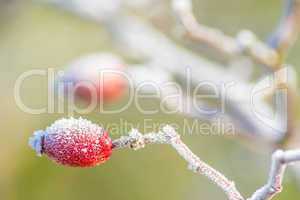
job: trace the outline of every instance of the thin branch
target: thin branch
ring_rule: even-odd
[[[185,28],[188,36],[192,39],[198,42],[205,44],[223,54],[231,57],[235,57],[240,55],[244,53],[254,60],[254,61],[272,68],[277,68],[279,64],[279,56],[276,51],[269,47],[258,39],[251,31],[246,30],[242,31],[238,34],[236,38],[226,35],[221,31],[198,23],[193,13],[191,0],[173,0],[172,2],[174,11],[177,16],[182,24]]]
[[[285,4],[284,13],[278,26],[274,32],[270,37],[268,41],[269,46],[270,46],[275,49],[281,54],[282,54],[287,51],[287,50],[295,40],[298,34],[300,27],[300,1],[298,0],[285,0]]]
[[[295,162],[300,161],[300,150],[292,150],[286,151],[278,150],[273,154],[269,178],[267,184],[265,185],[260,189],[255,192],[249,200],[268,200],[272,199],[275,195],[281,192],[282,188],[282,182],[285,170],[287,165]]]
[[[243,198],[235,187],[234,182],[230,181],[222,174],[201,160],[181,141],[180,136],[176,132],[171,126],[165,126],[160,132],[156,133],[149,133],[144,135],[136,130],[131,131],[128,136],[123,136],[118,139],[113,141],[113,148],[116,149],[127,148],[131,148],[135,150],[145,147],[146,144],[170,144],[177,152],[183,159],[187,161],[189,165],[189,169],[193,170],[194,172],[205,176],[223,190],[227,196],[229,200],[243,200]]]
[[[212,28],[199,24],[196,19],[193,13],[192,8],[192,0],[173,0],[172,3],[173,9],[178,18],[182,24],[185,28],[189,37],[199,42],[201,42],[225,54],[229,54],[230,55],[235,54],[239,52],[239,48],[236,43],[235,39],[231,37],[226,35],[222,32],[217,29]]]
[[[178,153],[182,157],[188,162],[189,168],[195,172],[205,176],[223,190],[227,196],[231,200],[242,200],[244,199],[236,188],[233,182],[228,180],[225,176],[201,160],[181,141],[180,137],[171,126],[165,126],[160,132],[156,133],[150,133],[143,135],[135,129],[131,131],[128,136],[123,136],[120,138],[113,141],[113,149],[131,148],[135,150],[142,148],[144,148],[146,144],[170,144]],[[248,200],[268,200],[272,199],[275,195],[281,192],[282,188],[282,183],[286,166],[295,162],[300,161],[300,150],[292,150],[286,151],[278,150],[272,155],[272,160],[269,177],[267,184],[262,187],[255,192]]]

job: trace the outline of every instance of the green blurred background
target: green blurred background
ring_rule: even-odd
[[[111,46],[111,37],[101,26],[55,8],[29,1],[20,1],[10,5],[0,4],[0,81],[1,85],[0,102],[0,200],[63,200],[70,199],[74,200],[93,199],[141,199],[145,200],[164,199],[180,200],[185,199],[226,199],[225,195],[205,178],[197,176],[187,169],[186,163],[168,146],[153,145],[137,152],[126,150],[115,152],[109,161],[103,165],[92,169],[76,169],[59,166],[44,158],[38,158],[32,150],[27,145],[28,138],[34,130],[43,129],[57,118],[65,116],[64,114],[50,114],[32,115],[24,113],[16,106],[13,90],[16,79],[24,72],[31,69],[44,69],[51,67],[58,69],[70,61],[84,54],[100,51],[108,51],[120,54]],[[255,151],[242,143],[225,137],[216,136],[184,135],[183,139],[197,155],[210,164],[226,174],[230,179],[234,180],[242,193],[248,196],[265,182],[267,176],[269,157],[264,150]],[[265,38],[276,24],[281,12],[281,1],[267,0],[196,0],[195,5],[196,15],[205,23],[220,28],[229,34],[234,35],[239,29],[248,28],[256,32],[261,38]],[[116,115],[106,115],[99,113],[92,113],[84,117],[108,127],[110,123],[119,123],[120,119],[124,119],[134,125],[142,127],[145,119],[152,123],[176,123],[182,126],[184,118],[180,116],[171,116],[162,114],[152,115],[142,115],[133,107],[120,114]],[[22,88],[22,98],[26,104],[37,107],[47,104],[47,81],[41,77],[25,82]],[[288,175],[285,179],[285,190],[274,199],[299,199],[300,193],[292,177]],[[290,52],[288,61],[295,66],[300,66],[300,43],[298,42]]]

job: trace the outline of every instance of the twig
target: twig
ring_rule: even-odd
[[[211,28],[203,25],[199,25],[192,11],[192,1],[188,0],[173,0],[172,3],[173,9],[180,21],[186,29],[188,36],[197,41],[205,44],[225,54],[230,54],[230,55],[234,54],[240,50],[236,44],[236,40],[226,35],[222,32],[216,29]]]
[[[249,200],[268,200],[273,198],[276,194],[281,192],[282,188],[282,182],[285,170],[287,165],[293,163],[297,161],[300,161],[300,150],[292,150],[286,151],[278,150],[273,154],[269,178],[267,184],[265,185],[260,189],[255,192]]]
[[[182,24],[185,28],[187,33],[190,38],[196,41],[207,45],[223,54],[231,57],[235,57],[240,55],[243,53],[247,55],[255,61],[259,63],[267,66],[273,68],[278,68],[279,62],[279,56],[276,51],[269,47],[258,39],[251,31],[245,30],[240,32],[237,36],[237,38],[231,37],[218,30],[198,23],[193,13],[192,8],[192,0],[173,0],[172,2],[174,11],[177,16]]]
[[[135,129],[130,132],[128,136],[123,136],[120,138],[113,141],[113,149],[131,148],[135,150],[142,148],[144,148],[146,144],[170,144],[178,153],[182,157],[188,162],[189,168],[195,172],[205,176],[223,190],[227,196],[231,200],[242,200],[244,199],[236,188],[233,182],[228,180],[225,176],[201,160],[181,141],[180,137],[171,126],[165,126],[160,132],[156,133],[149,133],[144,135],[139,132]],[[282,188],[282,182],[284,175],[285,170],[287,165],[295,162],[300,161],[300,150],[292,150],[286,151],[278,150],[272,155],[272,160],[268,182],[268,183],[261,188],[256,191],[248,200],[268,200],[272,199],[275,195],[281,192]]]
[[[113,141],[113,148],[116,149],[127,148],[131,148],[135,150],[145,147],[146,144],[169,144],[176,150],[179,155],[187,161],[189,165],[189,169],[193,170],[194,172],[205,176],[223,190],[227,196],[229,200],[243,200],[243,198],[235,187],[234,183],[230,181],[222,174],[201,160],[181,141],[180,136],[176,132],[171,126],[165,126],[160,132],[156,133],[149,133],[144,135],[136,130],[131,131],[128,136],[123,136],[119,139]]]
[[[297,37],[300,27],[300,1],[298,0],[285,0],[285,4],[284,13],[280,22],[278,26],[274,32],[270,37],[268,41],[269,46],[270,46],[275,49],[281,54],[282,54],[287,51],[287,50]]]

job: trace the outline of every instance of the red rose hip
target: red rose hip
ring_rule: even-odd
[[[39,155],[46,154],[51,159],[60,164],[73,167],[92,167],[105,162],[110,157],[112,150],[112,143],[106,131],[99,126],[87,120],[80,118],[78,119],[71,118],[67,119],[59,119],[44,131],[36,131],[33,136],[29,140],[29,144]]]
[[[76,97],[77,97],[88,102],[95,100],[98,102],[112,103],[116,102],[122,98],[128,89],[128,85],[126,80],[125,71],[125,65],[122,60],[118,57],[112,54],[106,53],[95,53],[89,55],[83,56],[69,64],[66,70],[65,74],[62,78],[63,83],[66,87],[66,91],[69,92],[68,87],[72,86],[75,91],[72,91]]]

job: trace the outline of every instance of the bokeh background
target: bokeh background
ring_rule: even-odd
[[[44,158],[38,158],[32,150],[27,145],[28,138],[34,130],[43,129],[57,118],[65,116],[64,114],[47,114],[33,115],[22,112],[16,105],[13,90],[16,79],[24,72],[31,69],[44,69],[51,67],[60,70],[68,62],[84,54],[101,51],[110,52],[121,55],[111,44],[111,37],[101,25],[85,20],[56,8],[28,0],[18,1],[1,0],[0,7],[0,154],[0,200],[46,200],[121,199],[139,199],[148,200],[171,199],[175,200],[192,199],[226,199],[225,195],[205,178],[194,174],[188,170],[185,162],[169,146],[154,145],[136,152],[129,150],[114,152],[113,156],[106,164],[90,169],[76,169],[59,166]],[[218,136],[190,135],[184,135],[183,139],[196,154],[234,180],[242,193],[248,196],[265,182],[267,176],[269,157],[262,147],[252,146],[229,138]],[[195,13],[203,23],[222,29],[226,33],[233,35],[239,30],[246,28],[254,30],[263,40],[276,24],[281,12],[282,1],[266,0],[228,0],[224,1],[216,0],[195,0]],[[118,123],[122,119],[142,128],[145,119],[154,124],[163,123],[177,123],[180,127],[183,123],[184,118],[179,115],[172,116],[163,114],[151,115],[144,115],[139,112],[133,107],[117,115],[107,115],[95,112],[84,117],[108,127],[110,123]],[[47,105],[47,79],[37,78],[25,82],[22,88],[22,98],[26,104],[37,107]],[[283,192],[274,199],[299,199],[300,191],[289,173],[285,179]],[[288,62],[294,65],[299,73],[300,59],[300,41],[289,52]],[[168,35],[168,28],[172,22],[172,17],[169,21],[161,21],[158,26],[163,26]],[[168,1],[164,1],[161,12],[167,12],[171,17],[171,12],[168,6]],[[120,133],[126,130],[119,129]]]

